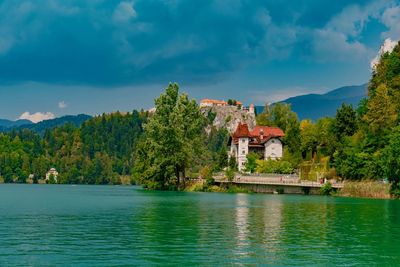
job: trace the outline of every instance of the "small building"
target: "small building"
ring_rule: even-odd
[[[200,101],[200,107],[205,107],[222,106],[226,106],[229,104],[226,101],[220,100],[206,99],[204,99]]]
[[[260,159],[280,159],[283,155],[283,146],[282,139],[284,135],[283,131],[279,128],[275,127],[257,126],[250,131],[247,124],[239,123],[235,132],[231,136],[229,140],[230,144],[230,156],[235,156],[239,170],[243,170],[247,160],[248,153],[253,152],[259,155]]]
[[[49,182],[51,177],[53,177],[55,182],[57,182],[57,178],[59,174],[55,168],[51,168],[46,174],[46,176],[45,181],[48,182]]]

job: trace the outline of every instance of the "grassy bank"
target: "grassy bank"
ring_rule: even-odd
[[[381,182],[373,181],[363,181],[355,182],[346,181],[343,188],[337,193],[338,196],[349,197],[373,198],[383,199],[387,199],[391,198],[390,191],[390,184],[386,184]]]

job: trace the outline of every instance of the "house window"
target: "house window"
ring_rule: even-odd
[[[242,150],[242,154],[244,155],[245,154],[245,150]]]
[[[242,143],[245,143],[245,139],[242,139]]]
[[[275,140],[271,140],[272,143],[275,143]]]
[[[245,166],[245,162],[241,162],[243,163],[240,165]]]

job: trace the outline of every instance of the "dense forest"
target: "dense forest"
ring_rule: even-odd
[[[152,115],[148,112],[140,111],[135,111],[131,113],[123,114],[118,112],[110,114],[104,114],[87,120],[79,127],[70,123],[43,131],[35,131],[31,129],[16,129],[9,132],[0,133],[0,182],[13,183],[24,183],[28,181],[35,183],[44,178],[49,169],[54,167],[59,173],[57,183],[94,184],[108,184],[135,183],[132,179],[133,171],[139,169],[134,164],[136,156],[141,154],[144,126]],[[225,151],[227,133],[225,129],[217,130],[213,127],[208,135],[204,135],[207,139],[204,144],[202,155],[202,164],[210,164],[218,159],[220,151]],[[207,117],[202,122],[207,123]],[[196,175],[191,172],[186,175]],[[193,170],[197,171],[196,166]]]
[[[6,182],[24,182],[32,173],[34,182],[43,178],[48,170],[52,167],[56,168],[60,174],[58,178],[59,183],[111,184],[119,184],[123,176],[130,176],[134,157],[135,146],[143,131],[143,123],[148,119],[148,112],[143,112],[134,111],[125,115],[120,113],[105,114],[89,119],[78,128],[72,124],[66,124],[60,127],[46,130],[43,136],[29,129],[17,130],[7,133],[0,133],[0,178]]]
[[[41,135],[29,129],[16,130],[6,133],[0,133],[0,180],[7,182],[26,182],[29,177],[35,182],[44,177],[49,168],[54,167],[60,172],[57,183],[114,184],[136,182],[151,188],[176,188],[183,184],[188,177],[209,177],[212,172],[225,170],[228,177],[236,170],[235,160],[228,160],[227,147],[228,133],[226,129],[218,129],[211,127],[213,119],[212,112],[205,118],[196,102],[184,94],[180,94],[178,85],[170,84],[163,94],[155,100],[156,111],[152,113],[141,111],[124,114],[119,113],[105,114],[87,120],[79,127],[69,124],[47,130]],[[259,161],[256,155],[249,154],[247,168],[248,172],[278,172],[283,173],[300,172],[303,179],[313,179],[317,177],[359,180],[379,180],[386,179],[392,183],[392,193],[399,193],[400,165],[400,76],[400,46],[396,45],[393,52],[384,54],[373,72],[368,89],[368,97],[362,100],[357,107],[344,104],[338,109],[335,117],[326,117],[314,122],[310,120],[299,120],[288,104],[280,103],[266,106],[263,112],[257,116],[257,124],[280,127],[285,133],[284,142],[284,158],[279,161]]]

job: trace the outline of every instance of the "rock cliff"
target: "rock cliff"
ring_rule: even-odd
[[[235,131],[237,126],[240,122],[247,123],[250,129],[254,128],[256,124],[255,114],[246,110],[239,109],[235,106],[217,106],[213,107],[201,107],[202,112],[210,121],[209,130],[213,126],[218,129],[225,128],[231,133]]]

